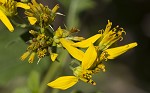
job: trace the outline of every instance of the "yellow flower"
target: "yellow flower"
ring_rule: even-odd
[[[73,71],[75,76],[64,76],[60,77],[57,79],[49,83],[48,82],[48,86],[53,87],[51,88],[56,88],[64,90],[69,88],[76,84],[79,80],[81,80],[85,82],[89,83],[93,85],[97,85],[96,84],[92,79],[92,75],[98,73],[101,69],[104,73],[106,71],[105,69],[105,65],[101,63],[104,61],[107,61],[107,59],[113,59],[118,56],[124,53],[128,50],[138,45],[136,44],[138,43],[131,43],[127,45],[122,46],[114,48],[107,49],[101,53],[96,46],[93,46],[92,42],[91,44],[88,49],[87,49],[85,53],[78,49],[72,46],[72,43],[71,43],[67,40],[63,38],[61,38],[60,41],[62,43],[63,47],[65,47],[68,52],[76,59],[80,61],[81,61],[81,65],[77,66],[78,67],[73,68]],[[98,53],[99,51],[100,53],[100,54]]]
[[[124,28],[119,28],[119,26],[114,27],[116,28],[111,29],[112,24],[113,23],[108,20],[108,23],[104,31],[103,30],[99,31],[100,33],[101,34],[97,34],[85,40],[75,43],[71,44],[72,46],[76,47],[85,48],[89,47],[90,43],[92,42],[94,44],[98,54],[97,59],[91,67],[92,68],[94,69],[94,73],[96,73],[100,71],[101,69],[104,73],[105,71],[104,67],[105,67],[102,63],[104,62],[102,61],[107,61],[107,59],[113,59],[118,56],[124,53],[130,49],[135,47],[136,45],[137,47],[137,43],[136,42],[134,43],[129,44],[122,46],[114,48],[110,48],[109,50],[109,48],[112,44],[119,40],[122,40],[122,33],[124,33],[126,32],[122,29]]]
[[[73,46],[78,47],[84,48],[89,47],[89,46],[91,42],[94,43],[96,42],[97,43],[96,46],[99,46],[99,50],[103,51],[107,49],[109,47],[114,43],[117,41],[122,39],[122,33],[126,33],[125,32],[123,28],[119,28],[119,26],[114,27],[116,28],[111,29],[112,24],[113,23],[108,20],[108,24],[106,26],[105,30],[100,30],[100,32],[99,30],[100,34],[97,34],[87,39],[80,42],[79,42],[72,44]]]
[[[13,0],[0,0],[0,19],[5,25],[9,30],[11,32],[15,31],[14,30],[14,28],[11,23],[7,17],[7,16],[10,17],[11,17],[17,14],[17,7],[20,7],[25,9],[29,9],[30,7],[26,4],[19,2],[17,2]]]
[[[31,30],[30,33],[35,37],[30,41],[30,45],[27,49],[27,51],[32,51],[32,54],[31,52],[28,52],[24,54],[23,55],[21,58],[23,60],[31,53],[31,54],[28,61],[31,63],[33,62],[35,54],[36,53],[39,59],[39,60],[44,57],[48,55],[51,57],[52,61],[55,61],[58,55],[56,52],[52,51],[53,49],[50,48],[54,47],[58,44],[62,46],[60,47],[64,47],[70,54],[72,56],[79,61],[80,61],[80,65],[74,68],[72,68],[74,76],[66,76],[60,77],[57,79],[47,84],[49,86],[53,88],[56,88],[64,90],[69,88],[76,84],[79,80],[86,82],[93,85],[97,85],[96,84],[92,79],[92,75],[98,73],[101,69],[104,73],[105,71],[105,66],[103,63],[103,61],[107,61],[107,59],[113,59],[118,56],[124,53],[128,50],[138,45],[136,44],[138,43],[133,43],[126,45],[114,48],[109,48],[112,44],[118,40],[122,39],[122,33],[125,31],[121,28],[118,28],[118,26],[110,31],[112,23],[109,20],[107,25],[105,31],[101,30],[100,32],[102,33],[98,34],[97,34],[87,39],[80,42],[76,43],[73,42],[73,40],[78,40],[80,41],[81,37],[80,39],[72,36],[70,34],[77,30],[71,31],[69,31],[65,29],[61,29],[61,27],[60,27],[53,33],[53,37],[51,37],[44,33],[36,33],[35,31]],[[88,49],[84,52],[80,50],[77,48],[76,47],[86,48]],[[36,20],[31,22],[31,24],[35,24],[37,19],[34,19]],[[34,2],[31,3],[38,4],[33,0]],[[51,11],[56,11],[57,9],[57,8],[53,10]],[[41,7],[36,7],[37,9]],[[32,20],[32,16],[31,19]],[[95,47],[94,45],[95,43]]]
[[[119,28],[119,26],[114,27],[116,28],[111,29],[112,24],[113,23],[108,20],[108,23],[105,29],[105,31],[101,30],[98,32],[103,33],[101,38],[99,40],[99,45],[98,45],[100,49],[100,50],[104,51],[105,50],[109,47],[114,43],[119,40],[122,40],[123,39],[122,34],[122,33],[126,33],[123,28]]]
[[[92,65],[96,59],[97,55],[97,53],[94,46],[93,45],[92,43],[90,46],[86,51],[83,57],[81,64],[82,65],[75,68],[74,69],[74,75],[76,76],[66,76],[60,77],[57,79],[49,83],[48,82],[48,86],[53,87],[51,88],[56,88],[64,90],[69,88],[70,87],[74,85],[78,82],[79,79],[85,82],[89,83],[93,85],[97,85],[96,84],[92,79],[92,71],[88,70]],[[80,55],[79,53],[78,56],[82,56],[82,54]],[[77,59],[78,59],[78,57],[74,57]],[[75,50],[71,50],[74,51],[75,53]],[[71,45],[70,47],[72,47]]]
[[[42,6],[44,5],[40,3],[40,4],[35,1],[37,0],[31,0],[32,3],[27,4],[30,6],[30,9],[26,10],[25,12],[26,16],[27,14],[28,20],[29,21],[31,25],[35,25],[37,23],[42,27],[47,27],[52,24],[52,23],[54,20],[56,16],[56,13],[59,8],[59,5],[58,4],[54,6],[54,8],[52,10],[47,7],[49,6]]]

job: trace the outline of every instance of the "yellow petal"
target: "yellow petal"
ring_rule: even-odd
[[[53,13],[57,13],[55,12],[59,9],[59,5],[57,3],[57,6],[56,4],[52,10]]]
[[[71,55],[75,58],[80,61],[82,61],[84,53],[83,51],[79,50],[79,49],[72,46],[71,47],[71,43],[69,42],[70,41],[63,38],[61,38],[60,41],[62,43],[63,47],[67,48],[66,49],[70,54]]]
[[[29,56],[30,52],[28,51],[24,53],[20,58],[22,61],[24,60]]]
[[[37,21],[38,20],[34,17],[28,17],[28,19],[31,25],[34,25]]]
[[[0,18],[1,20],[9,30],[11,32],[15,31],[14,30],[13,26],[12,25],[7,17],[3,12],[3,11],[0,10]]]
[[[73,46],[83,48],[89,47],[91,44],[92,43],[94,43],[97,39],[101,37],[101,34],[97,34],[87,39],[80,42],[79,42],[72,44]]]
[[[20,7],[26,9],[30,9],[30,6],[26,4],[19,2],[16,4],[16,7]]]
[[[114,48],[111,48],[104,51],[108,53],[108,57],[106,58],[110,59],[113,59],[118,56],[124,53],[130,49],[135,47],[136,45],[137,47],[137,43],[136,42],[132,43],[122,46]]]
[[[58,55],[59,54],[53,53],[51,55],[50,53],[51,60],[54,61],[55,61]]]
[[[0,0],[1,3],[3,3],[7,2],[7,0]]]
[[[69,88],[76,84],[78,81],[78,79],[74,76],[63,76],[61,77],[60,77],[53,81],[47,84],[49,86],[53,88],[61,89],[64,90]]]
[[[36,53],[34,52],[32,52],[28,60],[29,63],[33,63],[34,58]]]
[[[95,48],[92,43],[90,46],[86,51],[83,58],[82,63],[82,67],[83,69],[87,69],[91,67],[92,63],[93,64],[97,57],[97,53]]]

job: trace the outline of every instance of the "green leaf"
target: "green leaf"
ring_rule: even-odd
[[[39,72],[35,71],[32,71],[30,74],[29,78],[28,76],[28,82],[27,80],[28,84],[27,83],[28,88],[33,92],[31,93],[38,93],[40,81],[40,77]]]

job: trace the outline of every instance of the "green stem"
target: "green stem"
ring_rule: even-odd
[[[78,27],[79,25],[78,26],[79,22],[78,23],[79,20],[77,16],[77,12],[78,4],[77,3],[81,1],[79,0],[71,0],[71,2],[69,8],[67,19],[67,26],[70,30],[72,27]]]
[[[46,75],[41,83],[39,91],[39,93],[45,93],[46,90],[48,86],[47,85],[53,78],[56,74],[59,74],[57,73],[61,70],[60,69],[64,67],[65,63],[65,62],[67,59],[68,55],[67,51],[64,50],[60,53],[62,54],[58,54],[60,55],[58,59],[59,60],[60,60],[59,64],[58,62],[52,63],[52,65],[50,66]]]

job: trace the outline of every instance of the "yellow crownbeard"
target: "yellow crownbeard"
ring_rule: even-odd
[[[75,68],[74,71],[74,75],[76,76],[66,76],[60,77],[57,79],[49,83],[48,82],[48,86],[55,88],[61,89],[63,90],[67,89],[77,83],[79,79],[85,82],[89,83],[93,85],[97,85],[96,84],[92,79],[92,71],[87,70],[91,67],[91,66],[95,60],[97,56],[96,50],[95,49],[93,45],[91,43],[91,45],[87,50],[84,55],[84,57],[83,57],[81,66]],[[63,43],[67,43],[63,38],[62,42],[63,40]],[[69,50],[70,48],[71,47],[73,46],[69,46]],[[67,49],[68,51],[68,46],[66,47]]]
[[[78,65],[80,66],[74,68],[73,71],[75,76],[64,76],[57,79],[49,83],[48,82],[48,86],[53,87],[51,88],[56,88],[64,90],[69,88],[76,84],[79,80],[89,83],[93,85],[97,85],[96,84],[92,79],[92,75],[97,73],[100,71],[106,72],[105,71],[105,65],[102,63],[108,59],[113,59],[124,53],[130,49],[131,49],[138,45],[137,44],[136,42],[132,43],[122,46],[113,48],[109,48],[113,43],[121,39],[122,39],[122,33],[124,33],[124,32],[123,28],[120,28],[117,32],[118,26],[117,27],[110,30],[112,24],[109,20],[105,30],[106,31],[99,31],[102,33],[98,34],[97,34],[87,39],[80,42],[74,43],[71,42],[64,38],[61,38],[60,41],[62,44],[70,54],[71,55],[76,59],[80,61],[81,61],[81,65]],[[74,47],[79,47],[84,48],[88,47],[88,48],[85,53],[77,48]],[[92,44],[96,42],[96,41],[100,42],[95,46]]]
[[[89,83],[93,85],[97,85],[96,84],[92,79],[92,74],[94,74],[100,71],[101,69],[104,73],[105,71],[105,65],[101,64],[99,64],[93,69],[95,70],[90,70],[90,66],[91,68],[93,64],[94,66],[94,62],[97,62],[97,52],[94,46],[92,45],[91,45],[84,54],[83,58],[82,59],[81,66],[76,67],[73,71],[75,76],[66,76],[60,77],[57,79],[49,83],[48,82],[48,86],[53,87],[51,88],[56,88],[64,90],[69,88],[71,87],[79,81],[77,80],[81,80],[85,82]],[[102,61],[106,59],[112,59],[120,55],[130,49],[138,45],[136,44],[138,43],[132,43],[127,45],[126,45],[110,49],[108,49],[102,53],[100,57],[100,61]],[[70,51],[70,49],[74,49],[70,47],[73,47],[71,46],[66,46],[65,48]],[[75,56],[72,56],[78,59],[77,55],[74,55],[73,51],[72,52],[73,54],[71,54]],[[105,52],[109,53],[108,54],[108,56],[102,54]],[[78,56],[82,56],[82,54],[78,53]],[[65,42],[66,43],[65,39],[63,42],[63,43]]]

